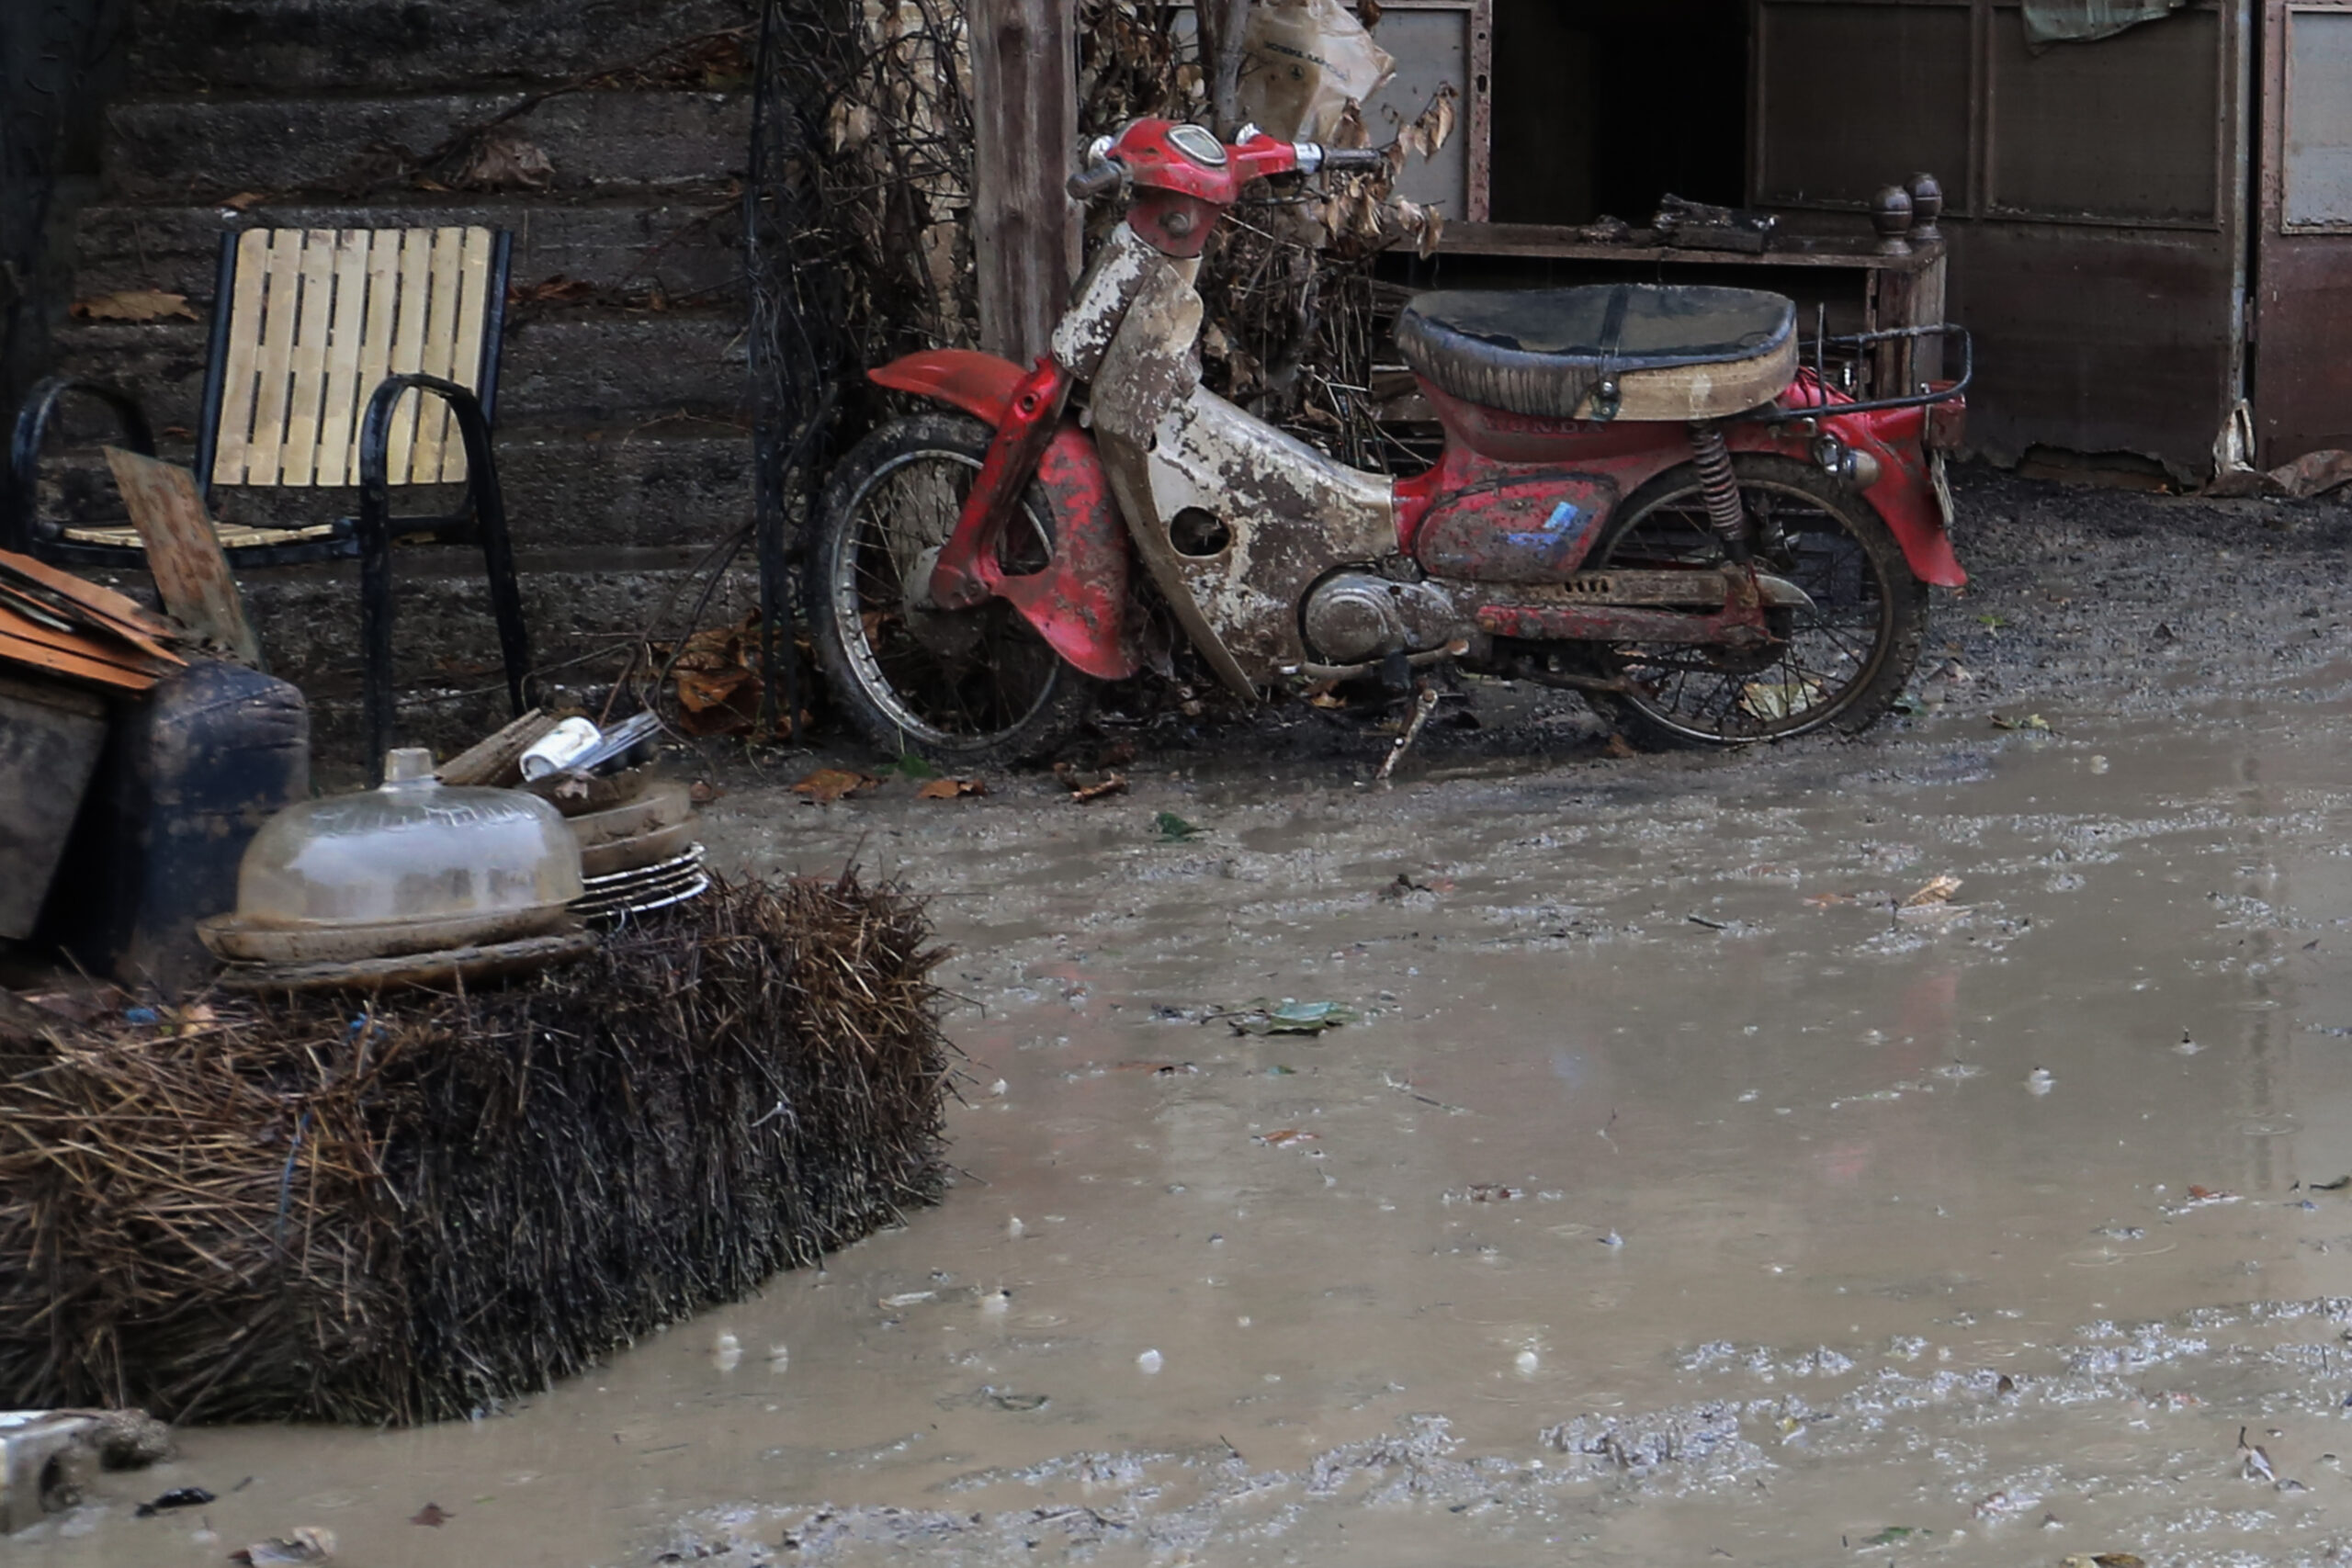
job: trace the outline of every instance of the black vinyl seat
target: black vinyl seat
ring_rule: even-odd
[[[1775,395],[1794,369],[1795,312],[1792,300],[1772,293],[1715,287],[1615,284],[1549,289],[1431,292],[1415,297],[1400,314],[1397,344],[1413,370],[1453,398],[1523,415],[1556,419],[1610,416],[1589,410],[1600,383],[1709,367],[1741,367],[1739,373],[1672,378],[1695,394],[1690,418],[1741,412]],[[1738,407],[1696,406],[1724,402],[1726,393]]]

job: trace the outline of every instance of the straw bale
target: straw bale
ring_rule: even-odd
[[[139,1404],[172,1420],[284,1417],[396,1424],[469,1414],[578,1371],[652,1327],[753,1291],[775,1269],[809,1263],[939,1194],[943,1100],[951,1062],[928,975],[940,957],[919,901],[841,880],[720,885],[704,900],[623,930],[582,963],[493,991],[385,996],[371,1005],[317,998],[211,999],[135,1021],[0,1032],[0,1407]]]

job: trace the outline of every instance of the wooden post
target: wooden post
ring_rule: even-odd
[[[1063,189],[1078,152],[1074,0],[972,0],[970,14],[976,155],[974,221],[981,347],[1026,366],[1046,351],[1052,328],[1065,308],[1080,251],[1079,212]]]

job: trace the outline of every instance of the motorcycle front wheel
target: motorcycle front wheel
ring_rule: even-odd
[[[1632,740],[1656,748],[1732,747],[1829,729],[1857,733],[1884,716],[1914,672],[1926,635],[1929,598],[1883,520],[1868,502],[1807,463],[1742,453],[1734,460],[1759,570],[1792,581],[1812,599],[1812,608],[1769,612],[1775,643],[1756,654],[1703,647],[1623,643],[1593,649],[1594,672],[1623,683],[1620,690],[1593,693],[1591,701]],[[1721,569],[1725,554],[1709,522],[1698,469],[1686,464],[1647,483],[1609,521],[1583,566],[1585,570]]]
[[[994,599],[972,609],[939,610],[920,592],[936,548],[947,540],[986,457],[992,432],[978,420],[942,412],[893,419],[864,438],[835,470],[819,504],[807,586],[812,640],[831,694],[857,731],[886,753],[914,752],[944,769],[1001,769],[1046,758],[1073,733],[1092,710],[1100,684],[1062,661],[1008,604]],[[1010,576],[1037,571],[1051,560],[1054,536],[1050,508],[1034,484],[1025,494],[999,547],[999,564]]]

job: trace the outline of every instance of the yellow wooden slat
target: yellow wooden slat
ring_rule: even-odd
[[[399,272],[403,235],[396,231],[365,231],[360,237],[368,243],[366,270],[367,292],[355,396],[355,419],[348,470],[350,481],[356,484],[360,479],[356,442],[368,406],[379,382],[390,373],[399,293]]]
[[[231,310],[220,407],[215,430],[216,447],[211,479],[217,484],[234,485],[243,483],[255,400],[254,364],[259,344],[269,237],[267,230],[251,229],[239,235],[229,299],[214,301],[214,309]]]
[[[288,229],[270,231],[266,288],[260,344],[255,362],[257,382],[253,431],[247,453],[244,483],[262,487],[282,483],[282,448],[289,399],[291,366],[296,331],[303,231]]]
[[[473,227],[462,230],[457,327],[450,379],[476,392],[480,389],[482,349],[489,303],[494,236],[487,228]],[[461,436],[452,421],[439,477],[445,482],[461,482],[466,475],[466,457]]]
[[[389,370],[394,374],[413,374],[423,368],[427,341],[427,302],[429,299],[432,231],[413,229],[400,233],[399,297]],[[421,399],[412,392],[403,401],[391,421],[388,472],[391,484],[410,484],[417,432],[416,407]]]
[[[325,378],[328,332],[333,299],[335,232],[328,230],[305,231],[299,273],[300,288],[295,340],[289,370],[290,383],[287,431],[281,458],[281,482],[291,487],[315,484]]]
[[[463,229],[445,228],[433,231],[429,299],[422,367],[425,374],[447,379],[452,375],[458,333]],[[435,482],[439,479],[448,431],[449,417],[447,403],[436,398],[422,403],[412,478],[417,483]]]
[[[325,487],[354,483],[353,460],[356,423],[359,400],[367,389],[360,385],[361,347],[366,320],[370,234],[365,231],[344,231],[334,233],[334,299],[327,343],[314,483]]]

